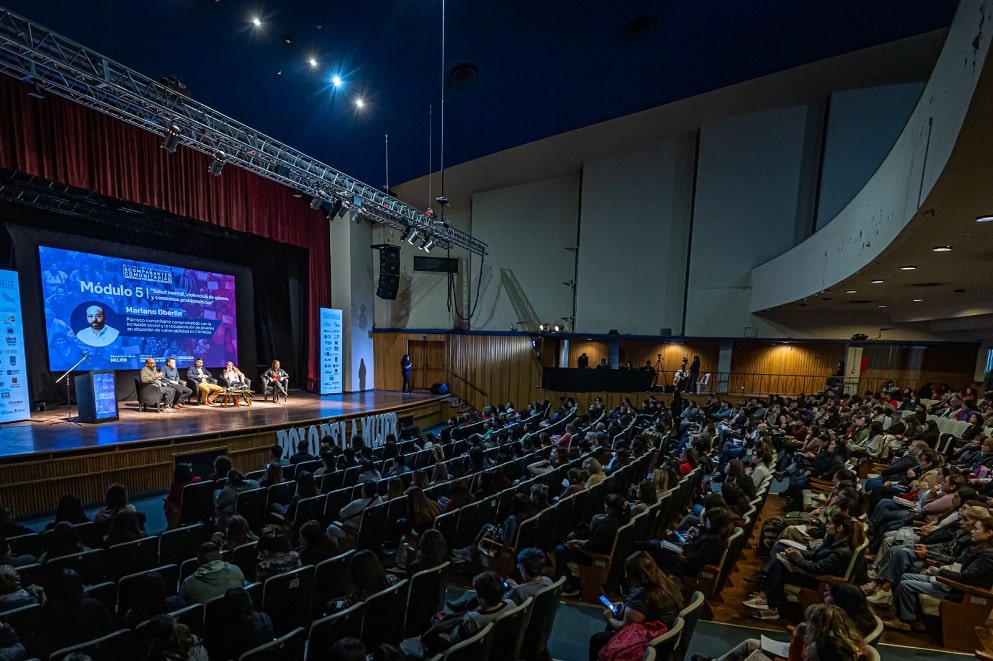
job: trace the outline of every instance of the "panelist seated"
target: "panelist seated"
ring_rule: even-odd
[[[282,369],[278,360],[274,360],[270,368],[263,373],[262,377],[264,396],[267,397],[272,393],[274,401],[278,401],[279,396],[282,396],[285,402],[288,395],[288,386],[289,376],[287,372]]]
[[[250,381],[239,368],[234,365],[232,361],[227,361],[226,365],[222,373],[222,384],[229,388],[236,389],[250,389]]]
[[[167,384],[173,388],[174,392],[174,397],[172,405],[177,408],[184,408],[182,401],[189,397],[193,392],[180,377],[176,364],[176,358],[170,357],[165,360],[165,365],[162,371],[163,378]]]
[[[224,389],[218,383],[217,379],[212,376],[211,372],[204,367],[204,362],[202,358],[197,358],[194,363],[188,368],[186,377],[188,382],[196,387],[198,391],[199,403],[213,406],[215,397]]]
[[[164,405],[163,410],[170,412],[176,410],[171,406],[175,400],[176,392],[174,388],[168,384],[164,377],[163,372],[158,369],[154,358],[148,357],[145,362],[145,366],[140,370],[139,378],[143,386],[149,386],[157,388],[159,393],[159,402]]]

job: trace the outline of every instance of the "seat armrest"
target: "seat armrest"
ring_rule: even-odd
[[[948,587],[965,593],[989,598],[993,599],[993,591],[986,589],[966,584],[950,579],[938,576],[937,580]]]

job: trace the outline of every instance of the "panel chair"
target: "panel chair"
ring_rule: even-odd
[[[365,604],[360,602],[342,611],[314,621],[310,627],[306,655],[306,661],[330,661],[330,648],[337,641],[346,637],[359,638],[361,634]]]

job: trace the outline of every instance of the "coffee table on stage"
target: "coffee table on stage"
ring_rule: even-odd
[[[252,391],[245,389],[238,389],[226,388],[217,395],[216,400],[219,401],[222,407],[232,406],[237,407],[241,405],[241,400],[243,396],[247,406],[252,406]]]

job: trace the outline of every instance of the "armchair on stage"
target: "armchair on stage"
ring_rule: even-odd
[[[230,388],[231,386],[227,380],[222,376],[217,376],[218,384],[225,388]],[[246,376],[244,380],[245,382],[245,390],[251,390],[251,380]]]
[[[288,376],[281,378],[278,383],[280,387],[276,387],[276,385],[273,381],[266,377],[267,372],[259,377],[262,385],[264,400],[268,400],[271,395],[274,404],[278,402],[281,395],[285,403],[287,397],[289,380]]]
[[[161,391],[158,385],[154,383],[142,383],[140,377],[135,377],[136,394],[139,404],[139,409],[144,412],[150,406],[154,406],[157,412],[160,411],[163,404]]]

